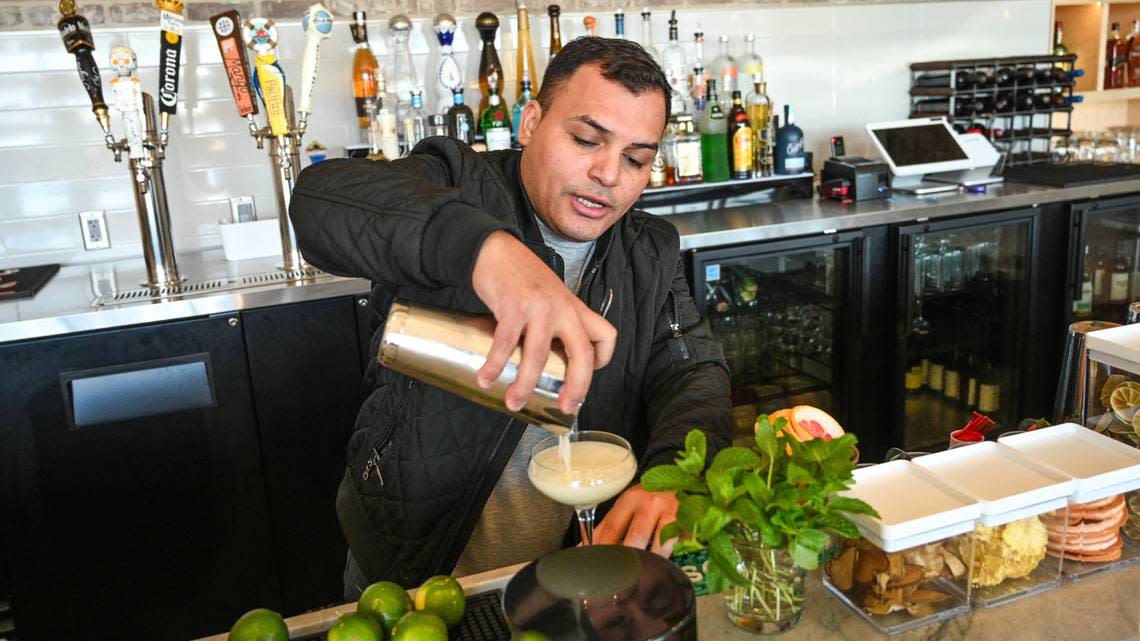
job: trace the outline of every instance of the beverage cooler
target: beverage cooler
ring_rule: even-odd
[[[1140,274],[1137,267],[1140,256],[1140,197],[1131,196],[1077,204],[1070,206],[1070,234],[1068,288],[1071,298],[1071,320],[1098,320],[1125,324],[1128,306],[1133,301],[1140,300]]]
[[[895,320],[893,443],[910,451],[930,451],[946,448],[950,432],[965,425],[976,410],[996,420],[1001,429],[1013,429],[1025,415],[1030,362],[1035,322],[1030,313],[1036,294],[1034,269],[1040,212],[1028,209],[1023,215],[1015,212],[894,228],[897,303]]]
[[[731,371],[732,399],[736,415],[735,441],[751,437],[755,415],[797,405],[813,405],[828,411],[848,429],[858,433],[864,452],[883,446],[877,433],[857,419],[860,372],[864,356],[860,338],[864,331],[864,279],[867,273],[866,238],[859,232],[695,251],[691,252],[690,277],[698,307],[721,342]]]

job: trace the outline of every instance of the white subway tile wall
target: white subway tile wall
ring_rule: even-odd
[[[706,34],[706,63],[716,55],[716,36],[729,34],[734,52],[743,49],[743,35],[756,34],[758,52],[764,57],[769,93],[777,109],[789,102],[817,160],[825,156],[830,135],[845,135],[849,153],[870,153],[863,126],[866,122],[907,117],[910,61],[1045,53],[1050,41],[1051,0],[981,0],[871,5],[765,5],[754,8],[679,8],[682,41],[688,48],[698,25]],[[51,262],[73,263],[142,257],[126,163],[114,163],[78,78],[73,57],[65,52],[56,31],[11,31],[0,34],[0,230],[0,268]],[[164,166],[177,252],[220,246],[217,221],[226,215],[230,196],[253,195],[261,218],[277,216],[268,157],[247,134],[245,121],[237,116],[208,24],[189,26],[185,40],[179,105]],[[320,140],[337,157],[345,145],[359,142],[351,93],[351,41],[346,18],[339,15],[331,38],[323,43],[310,129],[304,141]],[[109,46],[127,41],[138,52],[144,89],[156,90],[158,34],[155,28],[95,28],[96,57],[107,80]],[[412,50],[428,107],[438,104],[433,79],[438,48],[428,19],[415,19]],[[455,48],[466,73],[468,103],[477,100],[478,37],[471,14],[459,16],[460,29]],[[77,212],[106,209],[111,249],[84,251]],[[281,61],[288,79],[297,76],[304,42],[298,22],[280,23]],[[507,100],[514,103],[515,17],[504,15],[497,44],[507,77]],[[549,39],[549,22],[545,15],[531,15],[536,53],[543,71]],[[372,16],[368,29],[374,50],[386,65],[387,16]],[[654,43],[659,49],[666,41],[668,9],[653,7]],[[561,23],[564,42],[583,34],[582,13],[566,13]],[[637,37],[641,18],[627,8],[627,35]],[[598,10],[600,35],[613,34],[612,17]],[[122,130],[112,113],[115,131]]]

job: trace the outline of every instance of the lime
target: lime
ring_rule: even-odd
[[[388,581],[382,581],[370,585],[363,593],[358,601],[357,612],[370,615],[380,623],[386,633],[390,633],[397,620],[406,613],[413,609],[412,601],[405,590],[398,584]]]
[[[263,608],[258,608],[250,611],[241,616],[234,624],[227,637],[228,641],[288,641],[289,636],[287,627],[281,615],[274,611]]]
[[[415,596],[415,610],[429,612],[438,616],[449,627],[457,625],[461,620],[465,610],[466,600],[462,587],[453,577],[440,575],[431,577],[420,586]]]
[[[549,637],[543,633],[535,630],[528,630],[516,634],[512,639],[512,641],[551,641]]]
[[[327,632],[327,641],[383,641],[386,635],[380,624],[369,615],[360,613],[346,613],[339,616],[337,620]]]
[[[402,616],[397,622],[392,632],[391,641],[448,641],[447,627],[441,618],[432,613],[413,611]]]

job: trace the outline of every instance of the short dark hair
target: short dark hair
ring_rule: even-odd
[[[580,67],[597,64],[604,79],[619,83],[636,96],[648,90],[661,92],[664,102],[666,123],[670,116],[670,101],[672,89],[663,71],[651,55],[638,43],[623,39],[599,37],[579,37],[566,44],[550,63],[545,72],[537,99],[544,110],[548,109],[561,88]]]

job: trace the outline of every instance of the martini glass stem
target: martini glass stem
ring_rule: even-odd
[[[590,506],[588,507],[576,507],[575,509],[579,523],[582,542],[587,545],[593,545],[593,536],[595,517],[595,510],[596,506]]]

